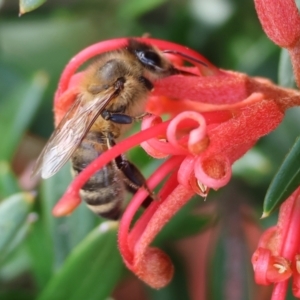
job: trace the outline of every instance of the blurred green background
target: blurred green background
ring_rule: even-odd
[[[153,37],[173,41],[197,50],[220,68],[236,70],[257,76],[263,76],[287,86],[293,86],[293,80],[289,69],[287,56],[265,36],[257,19],[253,1],[249,0],[91,0],[50,0],[36,10],[18,17],[18,0],[1,0],[0,8],[0,201],[0,299],[73,299],[155,299],[198,299],[188,266],[185,250],[191,238],[200,241],[208,220],[216,220],[210,227],[212,238],[208,246],[211,252],[202,261],[205,276],[198,276],[198,285],[204,284],[205,295],[202,299],[269,299],[268,289],[258,291],[253,282],[250,260],[254,248],[249,247],[247,234],[242,230],[235,230],[237,222],[243,227],[245,218],[258,230],[276,222],[276,214],[259,223],[263,199],[271,179],[297,136],[300,123],[296,109],[288,112],[284,122],[276,131],[259,141],[258,145],[234,165],[234,177],[229,185],[217,193],[210,195],[205,203],[197,197],[169,224],[156,243],[168,252],[175,264],[176,273],[173,282],[162,291],[153,291],[142,284],[125,270],[116,246],[116,226],[110,223],[107,230],[99,230],[98,225],[103,221],[96,217],[82,205],[72,216],[58,219],[51,216],[51,210],[71,180],[68,166],[52,178],[38,184],[30,180],[30,170],[33,162],[53,130],[52,100],[61,71],[72,56],[85,47],[98,41],[125,36],[140,36],[148,32]],[[134,149],[129,155],[148,177],[159,162],[152,161],[139,149]],[[230,286],[238,287],[238,295],[228,298]],[[279,64],[283,70],[278,79]],[[177,240],[185,236],[181,243]],[[142,162],[136,157],[143,157]]]

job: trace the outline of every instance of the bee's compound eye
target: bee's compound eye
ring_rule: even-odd
[[[138,57],[143,64],[147,66],[154,67],[161,67],[161,59],[159,55],[156,52],[152,51],[137,51],[137,53]]]

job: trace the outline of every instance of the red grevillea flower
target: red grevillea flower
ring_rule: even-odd
[[[300,266],[299,262],[300,256],[300,187],[280,206],[279,220],[277,226],[271,228],[266,231],[261,238],[259,245],[252,258],[252,262],[254,269],[256,282],[260,284],[267,285],[274,283],[274,288],[272,296],[272,300],[276,300],[285,299],[288,285],[288,278],[293,277],[293,293],[295,297],[300,298]],[[269,0],[255,0],[255,4],[259,19],[265,32],[272,41],[281,47],[286,48],[289,52],[297,85],[300,87],[300,67],[299,63],[300,59],[300,15],[294,0],[279,0],[275,1]]]
[[[147,196],[147,190],[141,189],[137,192],[126,209],[120,223],[119,238],[119,248],[127,267],[153,288],[162,288],[172,279],[173,267],[169,257],[159,249],[149,246],[155,237],[176,212],[195,194],[205,197],[210,189],[219,189],[228,183],[231,177],[231,165],[254,145],[259,138],[276,128],[282,120],[286,109],[299,104],[300,100],[299,92],[278,87],[268,80],[260,78],[252,78],[240,73],[218,69],[196,52],[174,43],[148,38],[138,38],[143,42],[151,44],[162,50],[169,50],[182,53],[191,58],[191,62],[201,60],[206,66],[195,63],[190,67],[183,66],[181,59],[170,57],[176,67],[187,70],[194,75],[176,75],[156,81],[154,91],[148,98],[147,111],[153,115],[144,119],[141,131],[119,143],[94,161],[76,177],[52,212],[59,217],[69,213],[80,203],[79,190],[91,175],[117,156],[135,146],[140,145],[154,158],[166,158],[162,164],[147,181],[149,188],[153,189],[166,178],[165,184],[158,193],[157,200],[153,201],[134,224],[132,224],[133,217]],[[78,92],[76,85],[80,79],[82,73],[75,73],[79,66],[95,55],[125,46],[127,39],[117,39],[99,43],[85,49],[73,58],[63,72],[55,98],[54,108],[56,124],[58,123],[76,97]],[[167,116],[167,121],[162,121],[161,115]]]

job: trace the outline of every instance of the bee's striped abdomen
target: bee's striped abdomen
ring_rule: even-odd
[[[122,205],[124,197],[124,191],[125,189],[122,176],[114,161],[105,166],[91,177],[82,188],[80,191],[80,196],[87,204],[87,205],[92,211],[101,216],[110,219],[119,219],[122,213]],[[88,166],[88,164],[97,158],[102,153],[108,149],[106,138],[100,132],[88,132],[86,136],[81,143],[75,152],[72,157],[72,165],[75,176]]]

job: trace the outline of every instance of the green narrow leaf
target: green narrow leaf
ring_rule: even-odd
[[[300,139],[298,138],[289,152],[285,158],[277,173],[273,179],[269,187],[264,200],[263,209],[263,217],[267,216],[277,208],[281,203],[287,199],[300,184],[300,167],[299,163],[300,157]]]
[[[26,222],[27,217],[33,204],[34,198],[32,193],[25,192],[13,195],[1,202],[0,207],[0,257],[3,258],[5,253],[9,250],[11,250],[11,245],[15,242],[18,237],[18,234]]]
[[[16,178],[11,169],[9,164],[8,163],[4,161],[0,161],[0,200],[18,192],[20,192],[20,189]]]
[[[7,98],[3,100],[3,103],[0,107],[0,133],[1,139],[5,142],[0,143],[0,156],[2,160],[11,160],[15,150],[23,134],[26,130],[30,123],[42,99],[42,97],[48,82],[48,78],[44,72],[38,72],[33,78],[31,82],[21,86],[17,86],[12,94]]]
[[[95,227],[102,219],[100,218],[90,210],[87,207],[85,203],[82,203],[67,219],[67,225],[69,229],[69,236],[68,234],[70,248],[72,249],[80,243]]]
[[[30,263],[31,267],[32,275],[35,280],[35,283],[39,290],[43,289],[49,281],[53,273],[53,263],[54,259],[53,246],[51,239],[50,233],[47,231],[45,223],[42,215],[39,215],[38,221],[34,223],[26,240],[27,251],[30,258]]]
[[[45,0],[20,0],[19,5],[19,15],[22,15],[26,13],[34,10],[40,6],[47,1]]]
[[[2,290],[3,284],[4,282],[8,283],[11,282],[17,278],[21,278],[19,277],[30,269],[30,263],[28,255],[25,248],[24,247],[20,247],[10,255],[4,259],[0,269],[1,287],[0,291],[4,291]],[[3,298],[2,299],[0,295],[0,299],[2,300]]]
[[[68,217],[55,218],[52,214],[52,210],[55,205],[59,200],[63,194],[67,187],[71,181],[70,166],[71,165],[67,164],[55,175],[47,180],[43,180],[41,184],[40,195],[42,207],[42,216],[47,232],[50,236],[53,244],[54,260],[54,268],[57,269],[60,267],[71,250],[68,237],[69,233],[69,228],[67,222]]]
[[[84,203],[75,210],[70,216],[57,218],[52,215],[52,209],[59,200],[67,188],[67,186],[71,183],[72,179],[70,171],[70,164],[67,164],[54,176],[42,182],[41,187],[41,201],[43,208],[43,217],[47,230],[51,237],[53,243],[54,255],[54,261],[55,269],[60,267],[70,252],[99,222],[101,219],[86,208]]]
[[[279,85],[287,87],[294,88],[296,87],[295,80],[293,73],[293,70],[288,50],[282,48],[279,62],[278,77]]]
[[[38,299],[39,300],[50,300],[54,299],[59,300],[83,300],[81,299],[98,300],[106,299],[110,295],[113,289],[122,276],[124,268],[116,245],[116,235],[117,223],[108,221],[103,223],[97,228],[92,231],[74,250],[67,259],[62,267],[49,283]]]
[[[30,213],[27,217],[25,221],[22,225],[18,230],[14,236],[14,237],[5,250],[5,254],[6,256],[12,252],[14,250],[20,245],[22,244],[22,243],[28,235],[29,232],[32,227],[32,223],[34,222],[36,217],[34,213]],[[30,219],[32,218],[33,220]]]

